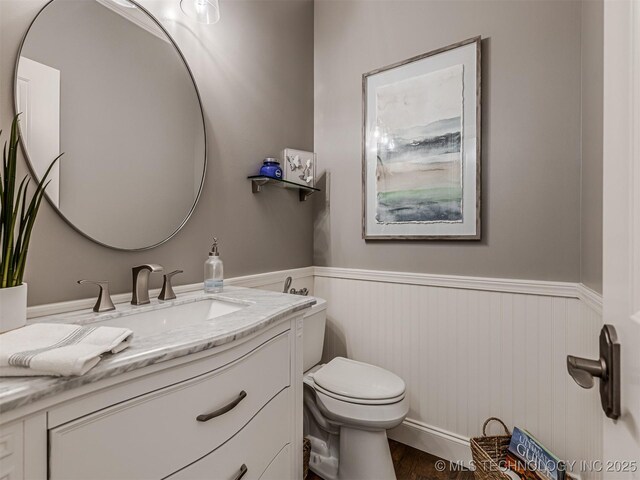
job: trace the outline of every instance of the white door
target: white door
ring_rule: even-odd
[[[604,466],[609,470],[603,473],[603,478],[640,478],[640,384],[640,2],[636,0],[604,0],[604,257],[603,292],[604,322],[615,326],[621,347],[621,417],[616,421],[604,418]],[[635,466],[625,467],[625,462],[636,462]]]
[[[21,57],[17,77],[17,91],[16,95],[17,111],[21,114],[20,123],[21,133],[32,165],[37,174],[43,176],[51,162],[60,154],[60,71],[48,66],[25,57]],[[50,183],[46,191],[48,196],[55,205],[59,207],[59,163],[55,164],[49,176]]]

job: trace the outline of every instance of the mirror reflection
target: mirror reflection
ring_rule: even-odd
[[[93,240],[110,247],[129,250],[149,248],[170,238],[187,220],[197,201],[204,178],[206,149],[203,115],[196,87],[186,63],[172,40],[148,13],[127,0],[53,0],[38,15],[27,33],[18,59],[15,88],[16,111],[22,113],[20,123],[24,149],[34,175],[39,178],[59,152],[66,152],[51,174],[48,196],[50,202],[73,227]]]

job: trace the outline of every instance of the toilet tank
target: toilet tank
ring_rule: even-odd
[[[326,300],[316,297],[317,303],[310,308],[303,318],[303,370],[305,372],[316,365],[321,361],[323,349],[326,320]]]

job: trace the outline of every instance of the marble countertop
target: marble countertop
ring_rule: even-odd
[[[0,414],[65,391],[151,365],[221,346],[252,334],[274,323],[295,312],[308,308],[317,302],[312,298],[239,287],[225,287],[224,292],[217,294],[205,294],[201,292],[179,295],[175,301],[161,303],[154,299],[150,305],[135,307],[125,304],[117,305],[117,311],[98,314],[88,311],[76,312],[32,319],[29,323],[70,323],[85,324],[122,317],[123,321],[127,315],[167,308],[173,305],[180,305],[205,299],[214,299],[239,304],[243,307],[239,310],[211,320],[153,333],[136,333],[134,322],[130,328],[135,331],[130,347],[114,355],[105,355],[98,365],[83,376],[73,377],[10,377],[0,378]]]

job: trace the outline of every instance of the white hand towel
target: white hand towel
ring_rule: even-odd
[[[104,353],[116,353],[128,347],[133,334],[130,329],[101,326],[84,326],[69,324],[38,323],[0,334],[0,376],[74,376],[83,375],[97,364]]]

